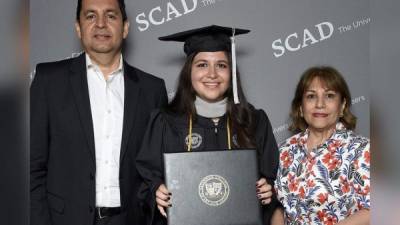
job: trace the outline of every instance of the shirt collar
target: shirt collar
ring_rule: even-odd
[[[95,69],[99,69],[98,65],[94,64],[87,53],[85,54],[86,60],[86,69],[95,68]],[[123,71],[123,59],[122,54],[120,54],[120,58],[119,65],[117,69],[110,74],[113,74]]]
[[[343,140],[342,134],[347,130],[343,123],[341,122],[337,122],[336,125],[335,129],[330,138],[329,138],[322,144],[317,148],[319,148],[332,142],[336,142],[341,140],[342,138]],[[304,146],[306,145],[309,133],[309,129],[308,128],[303,132],[301,133],[297,141],[302,147],[306,147]]]

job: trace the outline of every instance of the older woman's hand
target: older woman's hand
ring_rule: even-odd
[[[268,184],[266,179],[265,178],[261,178],[256,182],[257,194],[258,199],[260,199],[261,203],[261,204],[265,205],[270,203],[271,202],[272,192],[272,186],[269,184]]]
[[[161,214],[162,215],[165,217],[167,217],[167,216],[165,209],[172,206],[170,201],[171,197],[172,194],[170,193],[164,184],[161,184],[158,188],[156,192],[156,199],[157,207]]]

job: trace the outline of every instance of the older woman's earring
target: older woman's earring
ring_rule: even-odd
[[[300,117],[304,117],[302,109],[300,107]]]
[[[339,118],[342,118],[344,116],[345,102],[342,106],[342,107],[341,114],[340,112]]]

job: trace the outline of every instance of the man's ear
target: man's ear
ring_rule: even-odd
[[[81,39],[82,38],[81,33],[81,31],[79,21],[76,21],[75,23],[75,27],[76,33],[79,39]]]
[[[127,35],[128,36],[130,24],[129,21],[125,21],[123,27],[123,39],[126,39]]]

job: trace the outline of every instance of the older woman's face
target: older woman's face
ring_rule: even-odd
[[[335,128],[336,123],[343,111],[345,103],[341,101],[341,97],[339,93],[335,91],[329,89],[321,82],[319,78],[315,78],[310,85],[306,90],[303,96],[301,109],[303,113],[303,117],[308,125],[308,128],[313,130],[324,131]]]
[[[191,79],[192,85],[198,96],[204,100],[208,102],[216,102],[222,100],[227,89],[228,89],[230,81],[230,68],[228,60],[226,54],[222,50],[217,52],[201,52],[197,54],[194,58],[191,69]]]

